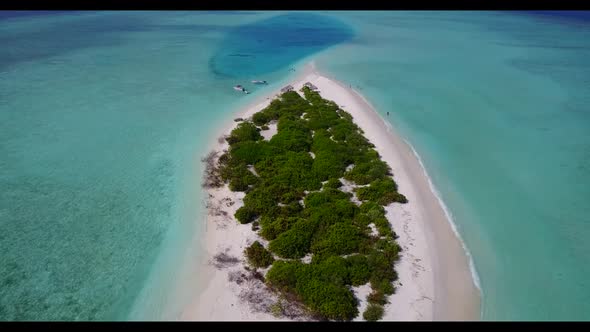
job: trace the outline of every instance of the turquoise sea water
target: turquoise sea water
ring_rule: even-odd
[[[0,181],[0,320],[89,320],[174,319],[187,299],[173,296],[180,265],[187,265],[186,254],[204,224],[199,160],[217,131],[240,108],[296,75],[288,70],[314,57],[319,69],[357,88],[383,115],[389,110],[391,122],[419,153],[473,258],[483,293],[482,319],[531,320],[590,319],[590,243],[590,204],[590,112],[590,28],[584,20],[523,13],[453,12],[332,12],[328,13],[234,12],[88,12],[0,16]],[[245,96],[230,88],[241,83],[254,93]],[[247,84],[252,79],[266,79],[272,85],[261,87]]]

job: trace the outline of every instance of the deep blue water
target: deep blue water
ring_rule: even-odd
[[[220,47],[210,60],[211,71],[221,76],[234,77],[254,77],[278,70],[287,66],[300,59],[329,47],[349,40],[355,35],[351,27],[334,18],[311,13],[298,12],[273,17],[257,22],[236,27],[229,31],[223,39]]]
[[[531,11],[526,13],[530,14],[551,19],[560,20],[563,22],[581,22],[590,23],[590,11],[574,10],[570,11]]]

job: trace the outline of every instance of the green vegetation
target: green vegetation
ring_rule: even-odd
[[[231,145],[238,142],[249,141],[254,141],[259,140],[263,138],[260,134],[258,128],[249,122],[241,122],[231,133],[229,137],[226,138],[227,142]]]
[[[267,284],[289,298],[302,302],[314,315],[332,320],[350,320],[358,315],[358,303],[349,287],[370,283],[372,291],[368,298],[370,305],[362,316],[367,320],[379,320],[388,296],[394,293],[393,281],[398,277],[393,266],[399,255],[400,248],[395,241],[396,236],[385,216],[385,206],[393,202],[406,203],[406,198],[398,192],[390,169],[352,121],[352,117],[333,102],[325,100],[316,92],[303,88],[304,98],[294,91],[284,93],[266,108],[240,123],[226,139],[230,146],[227,152],[219,158],[219,176],[232,190],[245,192],[244,205],[236,211],[235,218],[241,223],[253,223],[253,229],[269,242],[268,251],[258,241],[246,249],[246,256],[253,267],[271,267],[265,278]],[[353,194],[342,191],[342,177],[359,186],[353,190],[361,202],[360,207],[351,201]],[[266,130],[271,121],[277,121],[277,133],[267,142],[258,131]],[[304,263],[301,258],[312,255],[311,263]],[[370,225],[374,225],[379,235],[372,235]],[[282,259],[274,261],[273,254]]]
[[[385,178],[377,179],[371,182],[369,186],[365,187],[356,188],[355,191],[359,199],[363,201],[367,200],[371,201],[375,201],[381,205],[387,205],[393,202],[407,203],[407,200],[405,196],[397,192],[397,184],[389,177]]]
[[[337,189],[343,186],[342,182],[338,179],[332,178],[331,179],[327,181],[324,185],[324,188],[328,188]]]
[[[271,253],[267,250],[264,247],[260,242],[256,241],[250,246],[245,249],[245,254],[248,261],[251,266],[257,268],[263,268],[267,267],[273,263],[274,259]]]
[[[363,314],[363,318],[367,321],[376,321],[382,318],[384,311],[383,307],[380,305],[373,304],[369,304],[364,313]]]

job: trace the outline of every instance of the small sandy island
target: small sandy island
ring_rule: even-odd
[[[396,241],[402,247],[401,258],[394,266],[400,278],[395,282],[396,290],[385,307],[384,321],[447,320],[476,320],[480,318],[479,292],[474,283],[469,267],[469,262],[461,243],[453,231],[439,200],[433,192],[427,176],[412,148],[392,130],[367,101],[358,93],[339,82],[317,72],[312,64],[306,66],[303,73],[291,84],[298,93],[306,82],[310,82],[317,87],[322,97],[335,102],[348,112],[392,170],[399,189],[410,201],[406,204],[392,203],[386,207],[386,215],[398,237]],[[257,240],[266,246],[268,242],[255,233],[251,224],[238,224],[233,215],[242,204],[244,192],[231,192],[227,186],[206,190],[208,214],[202,243],[203,257],[199,274],[199,286],[191,304],[184,311],[180,320],[234,321],[308,320],[303,310],[295,305],[282,305],[283,311],[280,317],[273,316],[273,305],[279,301],[279,296],[268,290],[263,281],[264,269],[255,273],[245,268],[244,249]],[[277,90],[273,98],[265,99],[239,112],[236,116],[246,119],[267,106],[279,94]],[[231,125],[221,131],[210,150],[220,153],[229,147],[222,137],[228,134],[238,123],[232,121]],[[363,312],[370,286],[354,287],[354,292],[360,303],[359,312]],[[276,125],[260,133],[268,140],[276,132]],[[354,320],[363,320],[361,314]]]

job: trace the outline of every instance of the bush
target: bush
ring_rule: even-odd
[[[301,275],[308,275],[308,266],[298,261],[282,261],[280,260],[273,263],[266,276],[266,281],[270,286],[287,293],[295,293],[297,285],[301,280]]]
[[[364,187],[356,188],[355,191],[359,200],[365,201],[366,200],[370,200],[376,202],[381,205],[387,205],[393,202],[407,203],[407,199],[402,195],[397,192],[397,186],[393,179],[386,177],[386,178],[373,181],[368,187]]]
[[[270,143],[276,147],[285,151],[301,152],[303,151],[307,152],[310,148],[312,139],[311,136],[311,131],[303,125],[301,120],[285,117],[281,117],[278,123],[278,132],[270,139]]]
[[[250,209],[260,216],[266,215],[273,216],[281,209],[277,206],[278,192],[282,189],[277,186],[273,186],[265,187],[264,185],[260,185],[249,191],[246,195],[243,200],[244,206]]]
[[[313,244],[311,248],[312,253],[336,255],[343,255],[357,252],[363,237],[363,235],[359,228],[350,223],[341,222],[329,226],[324,236],[316,240]]]
[[[273,218],[266,216],[261,219],[261,224],[262,228],[260,234],[263,237],[267,240],[273,240],[279,235],[285,232],[293,225],[298,222],[304,221],[303,219],[295,217],[283,217]]]
[[[234,215],[239,222],[243,224],[246,224],[251,222],[254,221],[257,217],[256,213],[246,206],[242,206],[236,211],[235,215]]]
[[[317,263],[313,262],[311,266],[312,274],[314,278],[322,281],[336,285],[343,285],[349,284],[349,272],[348,267],[347,260],[339,256],[331,256]]]
[[[230,190],[235,191],[245,191],[249,189],[250,185],[254,185],[258,182],[258,178],[250,171],[245,163],[237,161],[230,157],[228,161],[225,164],[221,165],[219,172],[221,177],[224,181],[229,181]]]
[[[346,258],[347,267],[348,271],[349,279],[352,286],[358,286],[366,284],[368,282],[371,275],[370,267],[366,256],[356,254],[358,255],[353,255]]]
[[[343,184],[342,183],[339,179],[335,178],[331,178],[324,184],[324,188],[338,189],[338,188],[342,187]]]
[[[259,161],[269,157],[276,154],[276,149],[269,144],[268,142],[264,141],[242,141],[236,143],[231,146],[230,151],[231,157],[237,162],[241,162],[247,165],[252,165]]]
[[[391,226],[388,220],[384,217],[378,217],[372,221],[374,222],[374,223],[380,236],[389,236],[393,237],[393,233],[391,229]]]
[[[269,130],[270,129],[268,125],[262,125],[261,128],[263,130]]]
[[[386,296],[383,292],[377,291],[373,291],[367,296],[367,300],[369,304],[373,304],[384,305],[388,303]]]
[[[390,172],[388,165],[384,162],[378,159],[374,159],[367,162],[355,164],[353,168],[344,175],[346,180],[353,181],[357,184],[362,185],[368,184],[375,180],[384,179]],[[395,185],[393,191],[398,190]]]
[[[252,118],[254,124],[258,125],[259,126],[263,126],[267,124],[272,118],[270,114],[266,112],[262,111],[261,112],[255,113]]]
[[[349,203],[350,196],[346,193],[342,191],[336,189],[326,188],[324,191],[318,192],[309,193],[306,197],[304,201],[306,208],[319,207],[329,203],[335,203],[342,200]]]
[[[251,266],[257,268],[265,268],[272,264],[274,259],[269,251],[265,249],[263,245],[260,242],[256,241],[250,246],[245,249],[245,254],[248,261]]]
[[[311,241],[315,230],[315,225],[311,222],[307,220],[303,220],[298,222],[297,222],[287,231],[280,234],[277,238],[270,242],[269,249],[281,257],[286,258],[292,258],[292,259],[305,257],[311,245]]]
[[[323,282],[317,279],[313,279],[308,282],[304,283],[298,290],[306,303],[314,313],[328,319],[340,321],[350,320],[358,315],[357,301],[351,291],[345,286],[341,286],[326,282]]]
[[[373,220],[378,217],[381,217],[385,215],[385,211],[384,207],[372,201],[364,201],[360,206],[360,212],[365,213]]]
[[[363,314],[363,318],[367,321],[377,321],[381,319],[384,313],[384,308],[380,305],[373,304],[369,304]]]
[[[253,123],[249,122],[240,122],[238,126],[234,129],[232,131],[229,137],[225,138],[230,145],[240,142],[247,141],[252,140],[250,141],[255,141],[263,139],[259,132],[257,127]]]
[[[322,152],[317,153],[313,162],[312,170],[314,174],[320,181],[324,181],[330,178],[339,178],[343,176],[346,166],[345,162],[343,158],[330,152]]]

